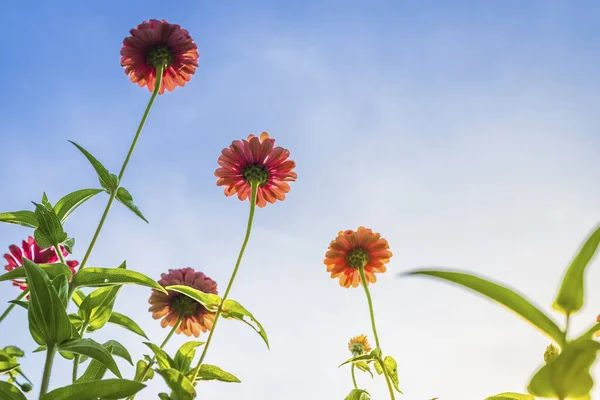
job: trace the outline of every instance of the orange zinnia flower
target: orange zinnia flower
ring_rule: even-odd
[[[376,283],[375,273],[382,273],[386,271],[386,264],[390,259],[392,255],[387,240],[381,238],[380,234],[374,232],[370,229],[359,227],[357,231],[349,230],[343,231],[339,233],[336,239],[332,241],[326,254],[324,262],[327,267],[327,271],[331,273],[332,278],[340,277],[340,285],[347,288],[351,286],[356,287],[361,283],[361,279],[359,270],[361,266],[363,267],[367,283]]]
[[[230,196],[237,193],[239,200],[245,200],[251,196],[251,187],[250,183],[254,180],[259,183],[257,194],[256,205],[262,208],[268,203],[274,203],[278,200],[282,201],[291,188],[287,182],[295,181],[297,177],[296,173],[292,171],[295,167],[295,162],[288,159],[291,152],[281,147],[274,147],[274,139],[270,138],[267,132],[263,132],[259,137],[250,134],[247,140],[239,140],[233,141],[230,147],[223,150],[218,162],[221,167],[215,171],[218,186],[225,186],[225,195]]]
[[[364,354],[368,353],[372,350],[370,346],[365,335],[362,335],[351,338],[348,344],[348,348],[354,357]]]
[[[187,336],[193,335],[197,337],[203,332],[211,329],[213,324],[215,313],[209,311],[200,303],[183,294],[172,291],[168,291],[168,295],[152,288],[152,294],[148,302],[153,305],[148,310],[152,312],[153,319],[158,319],[163,318],[160,325],[164,328],[168,326],[174,327],[181,315],[182,319],[176,331],[177,334],[183,333]],[[172,285],[184,285],[192,287],[205,293],[210,293],[217,294],[217,284],[211,279],[207,277],[201,272],[197,272],[191,268],[185,268],[176,270],[170,269],[168,274],[163,273],[158,283],[164,287]]]
[[[170,24],[163,20],[153,19],[145,22],[130,30],[131,36],[125,38],[120,52],[121,56],[121,66],[125,67],[125,72],[130,78],[131,82],[137,83],[141,87],[146,86],[151,92],[155,89],[157,67],[163,66],[164,68],[159,94],[163,94],[165,89],[172,91],[178,86],[183,86],[190,81],[198,66],[198,57],[197,46],[187,31],[176,24]]]

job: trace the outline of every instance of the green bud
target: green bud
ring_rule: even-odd
[[[28,383],[23,383],[21,386],[22,391],[24,392],[28,392],[32,390],[32,385]]]
[[[551,344],[549,345],[548,345],[544,353],[544,361],[547,363],[557,357],[560,353],[558,348],[552,344]]]

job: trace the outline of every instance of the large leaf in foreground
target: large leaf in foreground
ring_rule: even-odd
[[[0,399],[5,400],[27,400],[21,391],[15,386],[9,383],[4,381],[0,381]]]
[[[39,400],[89,400],[98,398],[107,399],[115,399],[124,398],[136,394],[147,385],[134,381],[122,379],[107,379],[94,381],[77,383],[64,387],[56,389],[42,396]]]
[[[472,290],[495,301],[511,310],[539,329],[562,347],[564,343],[564,335],[555,323],[546,315],[522,296],[512,290],[477,276],[470,274],[459,272],[432,270],[419,270],[409,272],[402,275],[422,275],[429,276],[449,281]]]
[[[196,396],[196,392],[194,387],[188,378],[175,369],[172,368],[168,369],[161,369],[156,372],[161,375],[169,387],[174,393],[178,400],[193,400]]]
[[[166,290],[154,280],[141,273],[134,271],[121,268],[109,268],[87,267],[78,272],[73,278],[71,285],[75,287],[85,286],[92,287],[98,287],[125,284],[134,284],[149,287],[160,291],[166,294]]]

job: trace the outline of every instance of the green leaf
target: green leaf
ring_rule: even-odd
[[[340,364],[338,368],[342,366],[353,362],[362,361],[369,361],[376,360],[381,354],[381,353],[380,349],[373,349],[369,354],[365,354],[354,357],[351,358],[341,364]]]
[[[582,308],[584,303],[584,274],[587,266],[594,256],[597,249],[600,243],[600,227],[598,227],[589,237],[571,263],[571,264],[566,272],[556,298],[553,304],[554,309],[566,315],[574,314]]]
[[[115,399],[124,398],[135,394],[145,387],[146,385],[134,381],[122,379],[107,379],[94,381],[77,383],[64,387],[56,389],[40,397],[40,400],[88,400],[100,398],[105,399]]]
[[[167,294],[167,292],[160,284],[143,274],[138,272],[119,268],[106,268],[89,267],[80,270],[73,278],[71,285],[74,287],[83,287],[81,286],[96,287],[109,286],[125,284],[135,284],[152,288]]]
[[[71,324],[69,318],[58,294],[52,285],[48,276],[37,264],[23,257],[22,261],[27,274],[27,280],[30,293],[30,298],[28,310],[28,315],[30,330],[35,341],[39,344],[55,344],[63,342],[71,337]]]
[[[0,222],[19,225],[31,228],[37,228],[38,224],[36,217],[34,212],[25,210],[24,211],[8,212],[0,213]]]
[[[78,289],[79,290],[75,290],[75,291],[72,298],[73,302],[77,305],[78,309],[80,307],[84,300],[87,296],[82,290]]]
[[[2,350],[8,354],[9,356],[16,357],[24,357],[25,355],[24,351],[19,348],[15,346],[10,345],[5,347]]]
[[[67,251],[70,254],[72,254],[75,243],[75,239],[73,238],[69,238],[63,242],[62,245]]]
[[[51,282],[64,308],[66,309],[68,302],[68,280],[66,276],[61,274],[55,277]]]
[[[174,393],[178,400],[193,400],[196,396],[196,392],[192,384],[188,378],[175,369],[171,368],[158,370],[156,372],[161,375],[169,387]]]
[[[394,386],[395,390],[402,394],[403,392],[399,388],[399,383],[397,367],[397,363],[392,356],[386,356],[383,362],[386,374],[391,380]]]
[[[384,371],[380,363],[379,362],[375,362],[374,365],[376,372],[379,375],[383,374]]]
[[[110,318],[116,297],[121,287],[120,285],[116,286],[112,286],[99,288],[90,293],[83,301],[79,308],[78,314],[93,330],[97,330],[103,327]]]
[[[237,383],[241,382],[237,377],[232,374],[227,372],[216,366],[208,364],[202,364],[199,372],[197,377],[197,381],[202,380],[215,380],[223,382],[233,383]]]
[[[93,166],[98,176],[100,183],[102,187],[110,191],[117,189],[119,183],[117,177],[109,172],[103,165],[100,161],[99,161],[86,150],[75,142],[69,141],[79,149]]]
[[[133,366],[133,362],[130,354],[126,348],[119,342],[115,340],[109,340],[102,345],[113,355],[118,356],[126,360],[129,364]]]
[[[4,381],[0,381],[0,398],[4,400],[27,400],[21,391],[15,386],[9,383]]]
[[[236,301],[234,300],[226,299],[223,306],[222,316],[227,319],[235,319],[241,321],[245,323],[257,332],[262,338],[266,344],[269,349],[269,344],[267,336],[262,326],[249,311]]]
[[[406,275],[424,275],[446,280],[456,284],[461,285],[493,300],[511,310],[539,329],[557,343],[562,346],[564,343],[564,335],[555,323],[546,315],[522,296],[512,290],[477,276],[465,273],[447,271],[425,270],[407,272]]]
[[[46,206],[33,202],[32,202],[35,206],[35,216],[38,222],[38,226],[34,232],[34,237],[38,245],[42,248],[48,248],[61,243],[67,239],[67,234],[63,229],[62,224],[53,210],[49,210]]]
[[[579,398],[589,395],[594,383],[590,373],[590,369],[596,359],[597,353],[600,349],[600,343],[590,340],[582,340],[573,342],[566,345],[559,356],[547,362],[534,376],[531,380],[528,387],[528,392],[536,396],[544,398],[550,397],[563,399],[570,398]]]
[[[118,187],[117,192],[116,199],[124,205],[131,211],[136,215],[147,223],[148,223],[147,219],[143,215],[139,209],[134,203],[131,194],[123,187]]]
[[[535,400],[534,396],[527,394],[522,394],[511,392],[506,392],[494,396],[488,397],[484,400]]]
[[[165,287],[165,289],[175,291],[184,294],[200,303],[211,312],[215,312],[221,302],[221,298],[217,294],[206,293],[186,285],[174,285]]]
[[[16,300],[9,300],[8,303],[17,305],[22,307],[27,310],[29,305],[30,304],[26,301]]]
[[[71,271],[67,265],[60,263],[55,263],[51,264],[37,264],[47,275],[51,279],[53,279],[60,275],[63,275],[70,279],[72,275]],[[27,276],[26,272],[24,268],[18,267],[0,276],[0,281],[7,281],[17,279],[26,278]]]
[[[374,376],[370,369],[369,365],[366,362],[362,361],[357,361],[359,362],[355,362],[354,364],[358,369],[364,371],[362,372],[367,372],[371,375],[372,379]]]
[[[141,328],[140,328],[138,324],[131,319],[125,315],[113,311],[108,321],[109,322],[114,324],[119,325],[147,339],[148,338]]]
[[[92,198],[97,194],[105,190],[99,189],[82,189],[73,192],[66,195],[58,201],[54,207],[55,212],[61,222],[64,223],[72,212],[83,203]]]
[[[86,339],[73,339],[61,344],[58,350],[78,354],[97,360],[107,367],[110,371],[118,377],[121,378],[121,374],[115,361],[109,351],[105,347],[91,339],[84,338]]]
[[[104,364],[101,363],[97,360],[92,360],[83,375],[76,380],[76,382],[86,382],[90,381],[99,380],[103,378],[106,372],[107,368]],[[132,365],[133,365],[129,352],[118,342],[113,340],[110,340],[103,344],[103,345],[111,354],[120,356],[126,360]],[[82,362],[80,358],[80,363]]]
[[[166,393],[159,393],[158,395],[160,400],[175,400],[173,399]]]
[[[371,399],[370,395],[366,390],[360,389],[353,389],[350,393],[344,400],[369,400]]]
[[[178,350],[175,356],[174,363],[174,368],[185,374],[189,369],[192,361],[195,356],[195,352],[197,347],[202,345],[205,342],[195,341],[190,341],[183,344]]]
[[[0,361],[0,373],[5,373],[19,367],[20,364],[16,362]]]
[[[152,350],[155,355],[157,363],[160,369],[168,369],[173,367],[175,363],[171,357],[163,350],[159,348],[159,346],[149,342],[142,342],[146,345]]]

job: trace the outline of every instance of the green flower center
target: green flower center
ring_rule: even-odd
[[[184,317],[188,317],[194,315],[200,311],[200,307],[204,307],[194,300],[189,297],[185,295],[179,295],[174,297],[170,304],[171,307],[175,312],[178,316]]]
[[[351,251],[347,257],[346,261],[349,266],[356,269],[366,266],[369,261],[369,257],[368,252],[360,248],[358,248]]]
[[[361,355],[365,352],[365,348],[364,347],[361,343],[355,342],[350,345],[350,350],[353,356],[355,357]]]
[[[270,176],[269,171],[265,168],[259,165],[252,165],[247,167],[246,167],[242,173],[243,177],[247,183],[257,182],[259,186],[264,186],[267,182]]]
[[[159,66],[165,67],[169,66],[173,60],[173,57],[171,52],[167,46],[156,46],[150,50],[147,55],[146,59],[148,63],[156,68],[161,67]]]

